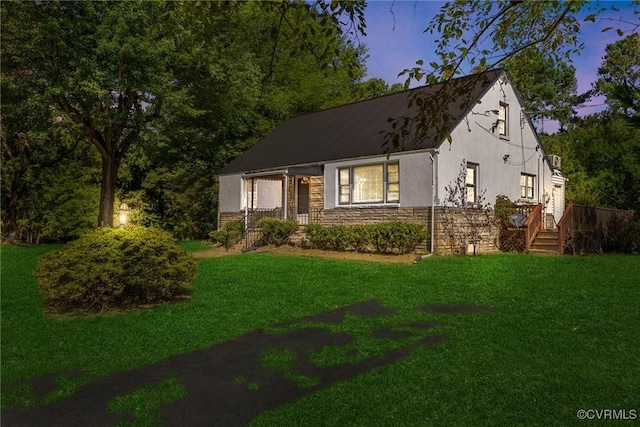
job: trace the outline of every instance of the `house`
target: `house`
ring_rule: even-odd
[[[294,219],[301,224],[356,224],[397,220],[423,223],[433,237],[426,248],[438,251],[444,245],[438,238],[438,208],[446,198],[446,187],[456,180],[462,167],[466,170],[466,186],[468,201],[473,203],[483,191],[485,200],[493,204],[497,195],[505,195],[514,201],[543,205],[544,219],[551,226],[562,217],[564,206],[564,179],[559,170],[559,158],[545,154],[532,123],[523,108],[522,100],[502,69],[454,79],[450,87],[461,93],[444,107],[449,121],[441,133],[424,128],[420,140],[410,137],[403,141],[402,149],[385,147],[385,136],[392,130],[390,119],[415,116],[416,102],[409,106],[409,100],[418,95],[424,98],[437,95],[443,84],[421,87],[304,115],[287,120],[219,172],[219,228],[231,220],[243,219],[248,223],[263,215]],[[484,250],[495,249],[492,239],[487,239]]]

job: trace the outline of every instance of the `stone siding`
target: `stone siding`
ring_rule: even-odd
[[[220,212],[219,215],[218,226],[218,230],[222,229],[228,222],[236,220],[244,220],[245,212],[243,211],[239,211],[241,212]]]
[[[473,253],[473,248],[459,236],[464,233],[469,229],[469,225],[462,212],[459,210],[441,207],[435,207],[435,216],[434,251],[438,254],[456,254]],[[482,239],[476,249],[476,253],[490,253],[499,251],[499,239],[500,229],[493,221],[493,212],[488,216],[492,222],[491,229],[482,231],[481,234]]]
[[[314,176],[310,178],[310,196],[309,203],[311,211],[317,211],[324,208],[324,176]]]

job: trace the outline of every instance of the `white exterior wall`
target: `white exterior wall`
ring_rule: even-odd
[[[218,208],[219,212],[237,212],[245,209],[247,194],[247,190],[245,184],[249,189],[251,185],[251,180],[244,181],[241,174],[233,174],[219,176],[219,204]],[[273,209],[282,206],[282,181],[278,180],[268,180],[255,178],[255,182],[257,186],[257,208],[264,209]]]
[[[550,196],[552,187],[550,170],[532,127],[521,113],[521,106],[510,83],[504,80],[497,82],[484,96],[481,103],[476,105],[471,113],[451,132],[452,142],[445,141],[440,147],[438,158],[437,198],[442,202],[446,197],[445,187],[455,181],[460,171],[463,160],[478,164],[477,192],[485,191],[485,202],[493,205],[497,195],[504,195],[513,201],[521,200],[520,187],[520,175],[524,173],[535,175],[534,190],[534,198],[528,201],[534,203],[543,202],[545,190]],[[501,101],[509,105],[507,118],[508,136],[500,138],[497,127],[493,133],[492,128],[499,118],[492,110],[498,110]],[[505,162],[504,156],[509,156]]]
[[[398,161],[399,165],[400,202],[383,204],[359,204],[351,206],[385,206],[416,207],[431,206],[431,191],[432,167],[429,153],[425,151],[392,154],[389,159],[384,155],[326,163],[324,170],[325,189],[324,200],[324,209],[332,209],[338,207],[346,207],[350,205],[338,205],[338,168],[367,165]]]
[[[264,180],[256,179],[257,187],[257,209],[274,209],[278,207],[282,207],[283,184],[282,180]],[[250,185],[250,180],[248,180],[248,185]]]
[[[219,184],[218,207],[218,212],[238,212],[244,208],[243,202],[244,198],[242,182],[242,174],[235,174],[231,175],[225,175],[219,176]]]

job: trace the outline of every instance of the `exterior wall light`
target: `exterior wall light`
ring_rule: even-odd
[[[130,214],[130,212],[127,204],[123,202],[120,206],[118,213],[119,223],[120,228],[124,228],[129,220]]]

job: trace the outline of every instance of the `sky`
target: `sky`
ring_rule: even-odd
[[[396,0],[395,2],[386,0],[369,0],[365,12],[367,35],[359,40],[367,46],[369,57],[366,62],[367,72],[366,79],[375,77],[383,79],[390,85],[397,82],[404,83],[406,76],[398,77],[402,69],[416,67],[416,61],[422,59],[426,65],[438,59],[434,54],[436,34],[423,33],[433,16],[438,12],[444,1],[416,0]],[[580,55],[573,58],[578,84],[578,93],[584,93],[591,88],[591,83],[597,79],[597,69],[601,65],[607,45],[621,39],[614,29],[603,33],[602,29],[609,26],[616,28],[621,26],[608,19],[597,19],[595,23],[589,21],[581,23],[581,39],[584,43],[584,48]],[[600,1],[600,7],[616,6],[620,11],[607,11],[600,18],[621,18],[638,23],[638,16],[633,16],[633,10],[628,7],[629,2],[613,1]],[[604,108],[602,97],[586,103],[584,108],[578,111],[579,115],[590,114]],[[581,15],[580,21],[591,12],[585,10]]]

